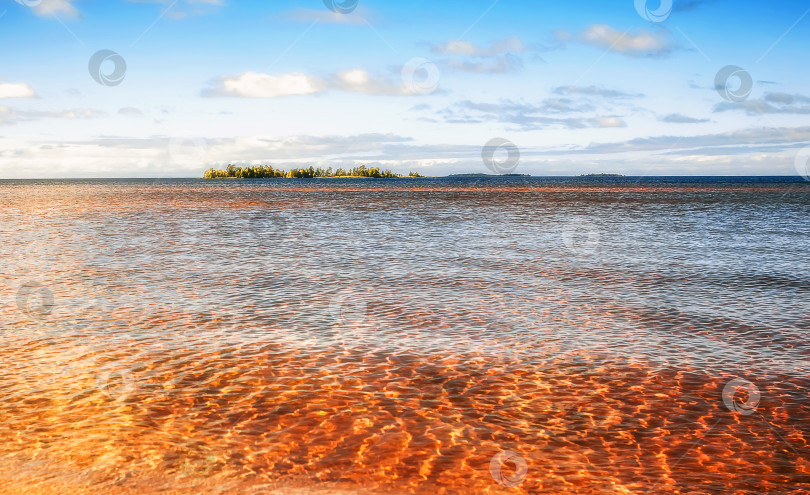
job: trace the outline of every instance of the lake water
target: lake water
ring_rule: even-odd
[[[179,181],[175,180],[0,181],[0,325],[0,493],[784,493],[795,487],[810,489],[810,307],[810,183],[791,178],[512,178],[376,180]]]

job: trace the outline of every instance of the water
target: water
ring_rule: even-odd
[[[2,372],[0,386],[0,493],[701,493],[779,493],[810,484],[808,329],[810,183],[790,178],[513,178],[501,179],[209,181],[190,180],[0,181],[0,305]]]

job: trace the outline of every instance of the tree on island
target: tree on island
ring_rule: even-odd
[[[313,167],[293,169],[289,171],[274,168],[269,165],[265,165],[246,167],[238,167],[230,163],[225,170],[209,169],[204,174],[204,179],[227,179],[231,178],[240,179],[296,178],[325,178],[342,177],[365,178],[400,178],[405,177],[389,170],[381,171],[378,167],[366,168],[364,164],[347,171],[340,168],[333,172],[332,167],[326,169]],[[408,178],[419,178],[425,177],[416,172],[409,172]]]

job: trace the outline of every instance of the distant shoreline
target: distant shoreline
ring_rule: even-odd
[[[266,167],[244,168],[230,167],[224,170],[209,169],[204,175],[203,179],[217,179],[221,180],[234,179],[367,179],[378,178],[395,179],[426,178],[493,178],[516,177],[535,177],[529,174],[500,174],[468,173],[452,174],[444,176],[425,176],[412,171],[408,176],[393,173],[389,170],[381,171],[377,168],[366,169],[362,167],[352,170],[353,174],[337,174],[344,171],[340,169],[335,173],[330,169],[315,169],[311,167],[304,169],[295,169],[288,171]],[[570,176],[576,178],[622,178],[627,176],[621,174],[607,173],[595,173]]]

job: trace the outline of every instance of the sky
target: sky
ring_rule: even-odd
[[[810,175],[810,86],[810,0],[613,0],[565,2],[538,0],[468,0],[388,2],[375,0],[0,0],[0,118],[0,178],[135,177],[200,177],[205,169],[237,165],[349,167],[363,165],[427,175],[510,172],[546,176],[610,173],[645,175]]]

